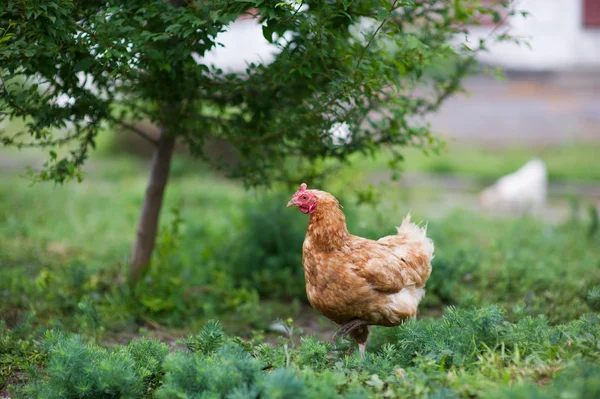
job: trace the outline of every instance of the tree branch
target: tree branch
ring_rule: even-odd
[[[158,141],[151,137],[145,132],[134,125],[131,124],[124,121],[116,121],[116,120],[112,122],[114,122],[120,126],[138,135],[142,138],[155,146],[157,145]]]
[[[15,141],[15,138],[23,134],[25,132],[17,132],[14,136],[10,137],[0,137],[0,142],[6,146],[14,146],[18,148],[31,147],[42,147],[40,148],[58,146],[66,143],[82,135],[85,130],[83,129],[73,133],[59,139],[42,141],[21,142]]]
[[[100,40],[100,39],[97,35],[92,32],[89,31],[89,30],[78,23],[77,22],[73,22],[74,25],[81,31],[87,34],[99,42]]]
[[[390,18],[388,15],[380,24],[373,33],[370,38],[363,50],[357,62],[355,69],[354,77],[355,79],[358,72],[358,69],[368,49],[381,29]],[[395,0],[392,4],[390,10],[390,14],[395,11],[398,0]]]

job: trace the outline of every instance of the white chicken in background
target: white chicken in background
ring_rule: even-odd
[[[543,161],[537,158],[528,162],[518,170],[511,174],[503,176],[492,185],[483,190],[479,197],[480,205],[485,209],[495,211],[501,211],[520,214],[522,215],[527,213],[536,214],[543,209],[546,202],[548,189],[548,182],[547,169]]]

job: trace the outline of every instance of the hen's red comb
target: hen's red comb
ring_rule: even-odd
[[[302,183],[299,188],[294,195],[297,195],[302,192],[306,190],[307,189],[307,185],[304,183]]]

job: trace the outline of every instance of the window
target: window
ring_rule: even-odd
[[[589,27],[595,27],[600,28],[600,0],[583,0],[583,22],[584,26]]]
[[[255,8],[250,8],[244,13],[240,15],[237,19],[238,20],[243,20],[254,19],[258,13],[258,10]]]

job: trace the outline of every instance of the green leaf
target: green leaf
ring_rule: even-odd
[[[383,9],[382,9],[378,11],[377,16],[377,20],[384,20],[384,19],[389,17],[390,15],[390,14],[387,10]]]
[[[264,26],[263,26],[262,30],[263,36],[269,43],[272,43],[273,42],[273,38],[272,38],[274,31],[273,27],[268,24]]]
[[[494,10],[492,13],[493,17],[493,22],[496,24],[500,22],[501,21],[501,17],[499,12]]]
[[[74,72],[78,72],[87,70],[92,64],[93,64],[94,60],[93,58],[87,58],[80,61],[74,66],[73,71]]]
[[[152,38],[152,41],[161,41],[170,39],[172,37],[168,34],[164,33],[164,34],[157,35]]]

